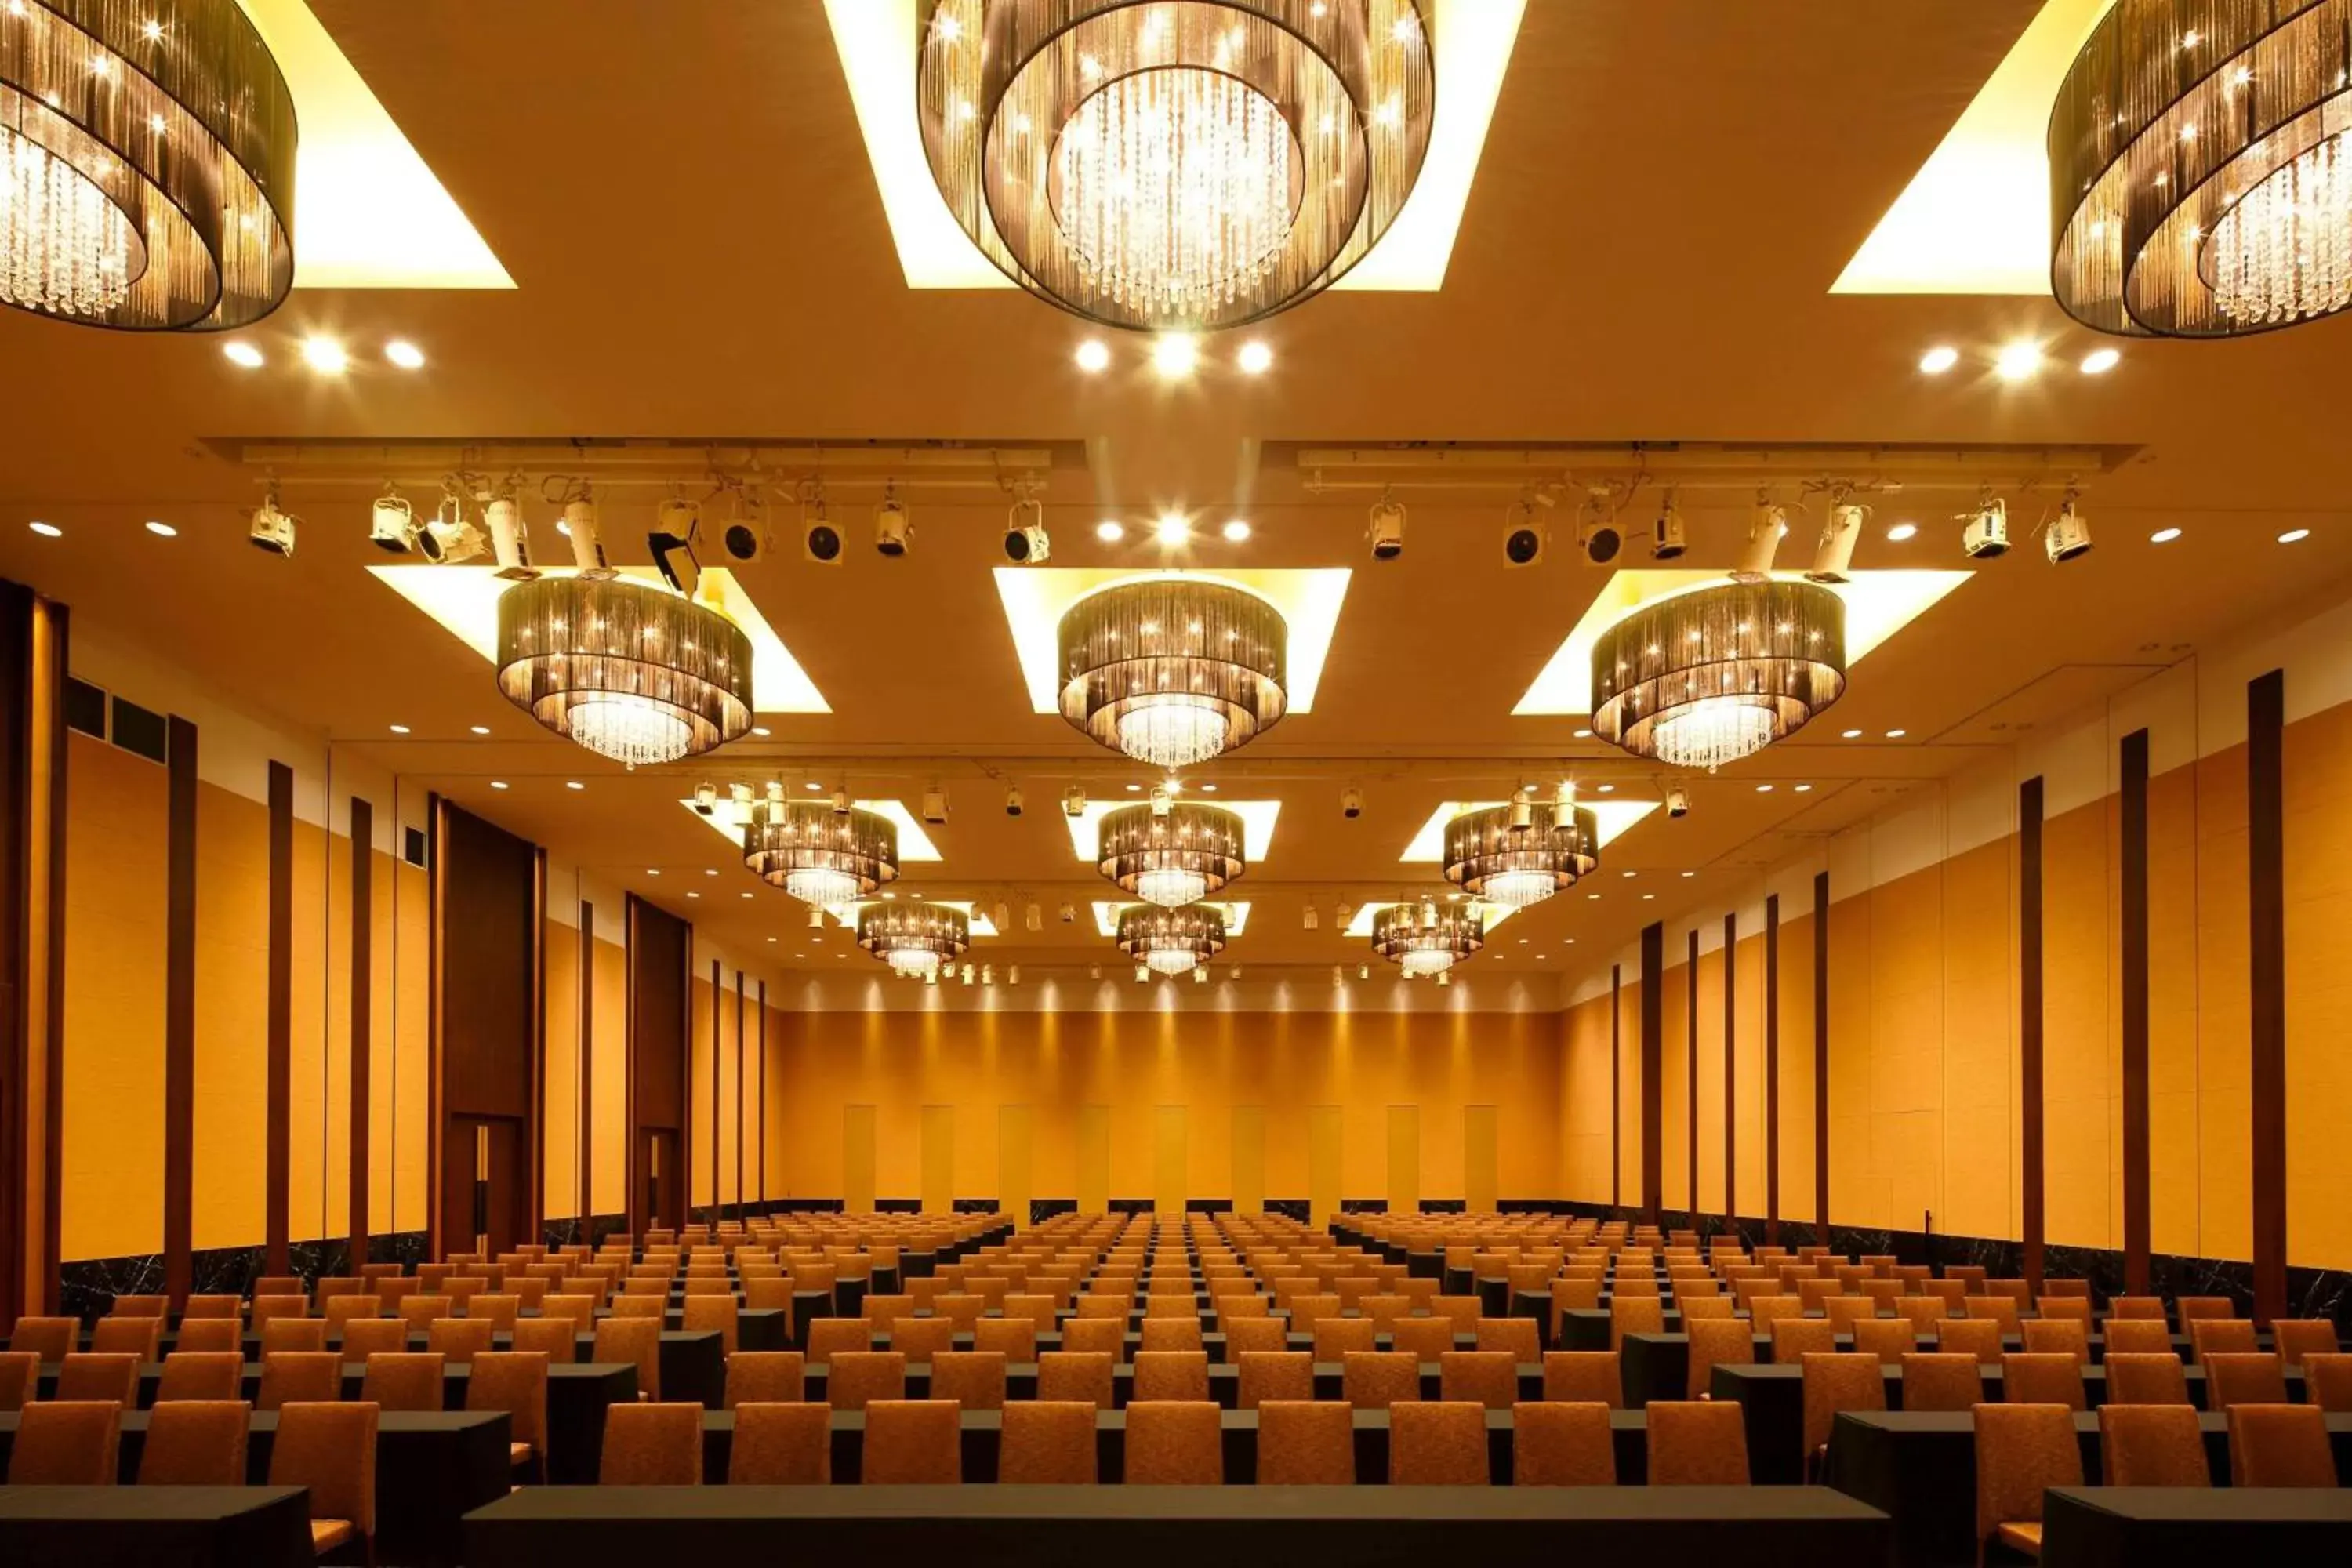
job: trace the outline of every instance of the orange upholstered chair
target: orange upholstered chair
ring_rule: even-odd
[[[1396,1352],[1412,1353],[1420,1363],[1433,1363],[1454,1348],[1454,1331],[1452,1320],[1430,1317],[1407,1317],[1396,1321],[1390,1329],[1391,1349]]]
[[[1686,1324],[1688,1345],[1686,1398],[1697,1400],[1710,1392],[1714,1367],[1718,1364],[1753,1364],[1754,1340],[1749,1323],[1737,1320],[1691,1321]]]
[[[234,1352],[242,1355],[243,1324],[236,1317],[183,1320],[176,1343],[178,1352]]]
[[[935,1354],[953,1349],[955,1335],[960,1331],[954,1320],[942,1316],[902,1316],[893,1323],[889,1348],[906,1356],[909,1365],[929,1365]],[[811,1339],[813,1360],[815,1337],[813,1331]]]
[[[730,1485],[824,1485],[830,1482],[830,1406],[823,1405],[791,1402],[756,1402],[737,1406],[728,1476]]]
[[[1310,1401],[1315,1397],[1312,1357],[1308,1352],[1244,1352],[1238,1362],[1237,1406],[1245,1410],[1255,1409],[1267,1400]]]
[[[1489,1409],[1508,1409],[1518,1401],[1518,1365],[1516,1352],[1500,1349],[1467,1352],[1449,1351],[1440,1355],[1440,1400],[1446,1402],[1467,1402]]]
[[[2352,1413],[2352,1353],[2340,1352],[2334,1354],[2306,1353],[2304,1363],[2308,1402],[2327,1413]]]
[[[88,1348],[93,1353],[130,1353],[142,1362],[158,1361],[164,1320],[156,1315],[110,1316],[98,1321],[90,1333]]]
[[[191,1294],[182,1315],[183,1329],[191,1320],[240,1319],[242,1315],[242,1298],[232,1294]]]
[[[659,1320],[609,1318],[599,1321],[593,1333],[592,1358],[597,1363],[633,1363],[635,1367],[639,1399],[657,1402],[660,1394],[660,1323]]]
[[[2222,1413],[2240,1404],[2285,1404],[2288,1396],[2283,1360],[2275,1353],[2252,1352],[2210,1353],[2205,1359],[2207,1391],[2206,1409]]]
[[[740,1352],[727,1360],[724,1406],[731,1410],[751,1403],[800,1403],[804,1399],[805,1364],[802,1352]]]
[[[450,1364],[467,1364],[477,1355],[489,1352],[493,1348],[496,1325],[490,1318],[436,1318],[427,1328],[426,1347],[428,1351],[443,1354]]]
[[[2111,1359],[2117,1354],[2148,1353],[2175,1354],[2170,1330],[2161,1320],[2110,1319],[2105,1326],[2104,1337],[2106,1355]]]
[[[342,1362],[339,1352],[274,1352],[264,1355],[256,1407],[262,1412],[275,1411],[289,1403],[320,1403],[340,1401],[342,1389]]]
[[[1042,1353],[1039,1358],[1035,1398],[1045,1401],[1090,1403],[1099,1409],[1111,1409],[1115,1402],[1114,1369],[1111,1357],[1106,1352],[1062,1352]]]
[[[60,1363],[52,1397],[61,1402],[111,1400],[124,1410],[137,1410],[141,1358],[135,1354],[124,1352],[79,1352],[67,1355]]]
[[[2311,1405],[2235,1405],[2227,1412],[2233,1486],[2334,1488],[2338,1482],[2325,1413]]]
[[[179,1351],[165,1357],[154,1396],[155,1405],[185,1401],[213,1402],[237,1401],[241,1398],[244,1361],[237,1352],[199,1352]]]
[[[2079,1364],[2088,1365],[2090,1358],[2088,1331],[2085,1325],[2077,1320],[2053,1319],[2034,1321],[2023,1324],[2021,1339],[2025,1351],[2033,1353],[2063,1353],[2074,1355]]]
[[[1008,1405],[1003,1411],[998,1480],[1007,1484],[1093,1484],[1097,1479],[1096,1434],[1097,1408],[1090,1402],[1042,1399]]]
[[[509,1343],[513,1351],[546,1354],[551,1364],[574,1364],[578,1358],[578,1331],[570,1317],[519,1319],[512,1332]]]
[[[112,1401],[49,1401],[26,1404],[19,1415],[6,1478],[9,1486],[114,1485],[119,1470],[120,1425],[123,1412],[120,1404]]]
[[[1210,1400],[1207,1355],[1200,1351],[1159,1352],[1144,1351],[1134,1357],[1130,1402],[1201,1402]]]
[[[1836,1352],[1837,1324],[1828,1319],[1780,1317],[1769,1323],[1771,1355],[1774,1364],[1801,1364],[1801,1358],[1808,1353],[1828,1353]]]
[[[544,1352],[485,1352],[475,1359],[467,1384],[466,1408],[470,1411],[505,1411],[509,1416],[509,1465],[536,1464],[543,1476],[549,1362]]]
[[[864,1318],[826,1318],[814,1321],[809,1327],[804,1344],[804,1353],[810,1364],[825,1365],[836,1352],[870,1351],[872,1345],[873,1325]],[[916,1319],[900,1320],[892,1337],[892,1349],[907,1354],[902,1342],[906,1337],[905,1331]]]
[[[1946,1321],[1936,1324],[1936,1342],[1939,1352],[1970,1354],[1982,1365],[1999,1365],[2003,1355],[2003,1339],[2000,1324],[1992,1320],[1969,1318]]]
[[[1116,1362],[1124,1354],[1126,1325],[1120,1319],[1071,1319],[1063,1325],[1061,1349],[1063,1353],[1103,1353]],[[1280,1349],[1286,1342],[1281,1323],[1272,1321],[1262,1323],[1240,1323],[1233,1325],[1228,1335],[1228,1353],[1239,1353],[1239,1348],[1255,1348],[1260,1337],[1271,1342],[1265,1348]],[[1244,1335],[1238,1331],[1264,1329],[1272,1332],[1262,1335]]]
[[[1479,1318],[1475,1331],[1475,1349],[1482,1352],[1503,1351],[1510,1352],[1517,1363],[1533,1364],[1538,1362],[1541,1354],[1538,1326],[1535,1319],[1510,1317],[1507,1318]]]
[[[2103,1403],[2107,1405],[2190,1405],[2182,1362],[2169,1351],[2159,1353],[2110,1352],[2105,1362],[2106,1383]]]
[[[933,1357],[929,1397],[934,1400],[953,1401],[964,1411],[1002,1409],[1005,1400],[1007,1362],[1001,1352],[940,1352]]]
[[[2313,1320],[2274,1320],[2272,1325],[2274,1347],[2289,1367],[2300,1365],[2305,1355],[2315,1353],[2336,1353],[2340,1348],[2335,1324],[2330,1319]]]
[[[1621,1350],[1626,1333],[1654,1333],[1663,1331],[1664,1322],[1663,1307],[1656,1297],[1633,1297],[1612,1293],[1611,1307],[1611,1349]]]
[[[1544,1403],[1600,1403],[1610,1408],[1622,1407],[1622,1382],[1621,1353],[1614,1352],[1572,1352],[1554,1351],[1546,1352],[1542,1360]]]
[[[1376,1342],[1376,1326],[1368,1319],[1325,1317],[1316,1321],[1313,1331],[1313,1355],[1318,1363],[1338,1363],[1348,1353],[1374,1352]]]
[[[1260,1405],[1256,1482],[1260,1485],[1351,1485],[1355,1480],[1352,1409],[1337,1402],[1267,1401]]]
[[[328,1323],[322,1319],[281,1314],[261,1321],[259,1327],[260,1352],[265,1356],[278,1352],[319,1352],[328,1350]]]
[[[1883,1411],[1885,1407],[1885,1384],[1883,1366],[1876,1356],[1864,1352],[1844,1353],[1808,1353],[1801,1361],[1804,1463],[1808,1476],[1825,1455],[1836,1415],[1843,1411]]]
[[[1421,1392],[1420,1363],[1411,1353],[1368,1352],[1348,1352],[1342,1361],[1342,1397],[1355,1409],[1388,1409],[1397,1403],[1417,1401]]]
[[[15,1412],[36,1400],[41,1358],[31,1350],[0,1352],[0,1413]]]
[[[1600,1402],[1520,1402],[1513,1405],[1513,1484],[1519,1486],[1610,1486],[1615,1484],[1614,1449],[1609,1406]]]
[[[136,1478],[141,1485],[240,1487],[246,1484],[250,1408],[244,1401],[235,1400],[182,1400],[159,1405],[150,1413]]]
[[[1743,1407],[1737,1402],[1653,1401],[1647,1405],[1648,1481],[1653,1486],[1690,1485],[1747,1485],[1749,1479]]]
[[[2108,1486],[2155,1487],[2210,1487],[2210,1472],[2197,1411],[2188,1405],[2119,1405],[2108,1403],[2100,1409],[2102,1484]]]
[[[1884,1365],[1899,1365],[1904,1357],[1917,1352],[1917,1341],[1914,1326],[1907,1319],[1869,1319],[1855,1321],[1849,1330],[1855,1352],[1876,1354]]]
[[[1223,1483],[1222,1422],[1220,1407],[1208,1401],[1130,1402],[1125,1413],[1126,1435],[1123,1480],[1129,1485],[1218,1485]]]
[[[1465,1400],[1400,1404],[1391,1409],[1390,1479],[1391,1485],[1485,1486],[1490,1479],[1485,1405]]]
[[[740,1320],[740,1306],[732,1293],[722,1295],[690,1295],[684,1299],[681,1308],[680,1326],[682,1331],[690,1332],[717,1331],[722,1335],[722,1353],[732,1355],[737,1348]]]
[[[2013,1404],[2056,1404],[2076,1412],[2088,1407],[2082,1365],[2072,1354],[2062,1352],[2011,1353],[2001,1357],[2004,1401]]]
[[[407,1324],[399,1318],[356,1318],[344,1325],[340,1348],[345,1361],[367,1362],[374,1354],[404,1352],[409,1331]]]
[[[900,1352],[846,1351],[835,1353],[828,1368],[827,1393],[829,1405],[835,1410],[862,1410],[875,1401],[905,1401],[907,1357]]]
[[[1036,1357],[1036,1321],[1026,1317],[982,1318],[974,1330],[973,1351],[996,1352],[1003,1356],[1008,1364],[1033,1364]],[[1144,1326],[1145,1348],[1161,1348],[1151,1343],[1154,1329],[1173,1330],[1189,1325],[1172,1322],[1147,1322]],[[1199,1327],[1195,1321],[1190,1325],[1194,1343],[1190,1348],[1199,1349]]]
[[[1902,1408],[1907,1411],[1967,1411],[1982,1401],[1984,1394],[1981,1369],[1973,1355],[1907,1353],[1902,1356]]]
[[[307,1488],[313,1552],[321,1554],[356,1542],[372,1563],[376,1509],[377,1406],[364,1402],[296,1402],[280,1406],[268,1469],[268,1485]]]
[[[2084,1477],[2073,1414],[2065,1405],[2053,1404],[1980,1404],[1975,1408],[1974,1441],[1977,1472],[1976,1531],[1981,1558],[1984,1546],[1993,1542],[2039,1558],[2044,1492],[2052,1486],[2081,1486]]]
[[[958,1405],[945,1401],[875,1400],[866,1409],[861,1468],[864,1484],[938,1485],[961,1483],[961,1424]],[[1010,1479],[1003,1475],[1000,1458],[1000,1479]],[[1091,1455],[1091,1419],[1088,1451]]]
[[[2229,1319],[2201,1319],[2191,1321],[2189,1328],[2191,1342],[2191,1359],[2199,1363],[2213,1353],[2252,1353],[2259,1350],[2255,1328],[2251,1320]]]
[[[454,1315],[455,1303],[446,1294],[436,1293],[413,1293],[403,1298],[398,1304],[397,1316],[412,1332],[425,1332],[433,1321]]]
[[[661,1486],[698,1486],[702,1476],[702,1405],[692,1403],[644,1403],[607,1406],[598,1479],[604,1485]]]
[[[376,1404],[383,1411],[433,1412],[444,1408],[444,1356],[435,1352],[410,1353],[379,1353],[367,1360],[360,1399]]]

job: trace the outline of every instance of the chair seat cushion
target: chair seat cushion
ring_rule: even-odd
[[[310,1522],[314,1554],[321,1553],[339,1547],[355,1539],[356,1531],[352,1521],[337,1520],[314,1520]]]
[[[520,1466],[530,1462],[534,1455],[534,1449],[531,1444],[520,1442],[512,1442],[509,1446],[509,1458],[510,1466]]]
[[[2013,1521],[1999,1524],[1995,1538],[2002,1544],[2037,1558],[2041,1555],[2042,1527],[2040,1521]]]

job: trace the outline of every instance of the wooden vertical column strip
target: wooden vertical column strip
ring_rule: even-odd
[[[1694,1226],[1699,1211],[1699,1150],[1698,1084],[1699,1080],[1699,1018],[1698,994],[1699,933],[1696,924],[1687,934],[1685,976],[1686,1005],[1686,1146],[1688,1173],[1686,1194],[1686,1215]]]
[[[547,947],[546,932],[549,915],[549,858],[544,846],[532,846],[528,1012],[529,1021],[527,1118],[523,1134],[525,1147],[527,1208],[524,1234],[530,1245],[544,1245],[547,1205],[546,1157]]]
[[[2249,970],[2251,1047],[2253,1316],[2264,1325],[2286,1311],[2287,1224],[2283,754],[2284,714],[2284,672],[2273,669],[2248,685]]]
[[[2021,1167],[2020,1183],[2023,1271],[2032,1295],[2040,1295],[2045,1240],[2044,1174],[2042,862],[2044,795],[2042,779],[2037,775],[2020,784],[2019,943]]]
[[[711,1021],[712,1112],[709,1131],[711,1194],[710,1215],[714,1224],[721,1215],[721,1196],[719,1140],[721,1089],[720,1060],[722,1010],[726,994],[719,960],[713,959],[710,967],[712,1003]],[[690,1075],[690,1044],[688,1051]]]
[[[1612,965],[1611,1059],[1612,1076],[1611,1168],[1611,1205],[1622,1206],[1622,963]]]
[[[746,1168],[744,1146],[745,1120],[744,1108],[748,1094],[748,1080],[745,1075],[744,1029],[747,979],[739,968],[736,990],[735,1023],[735,1081],[738,1089],[735,1121],[736,1146],[735,1177],[736,1188],[736,1215],[739,1220],[746,1214],[744,1180]]]
[[[765,1068],[767,1061],[766,1033],[768,1016],[766,984],[763,978],[758,985],[758,1056],[760,1086],[756,1118],[758,1144],[758,1154],[756,1160],[757,1201],[764,1207],[766,1197],[765,1153],[766,1150],[765,1123],[766,1119]]]
[[[646,1191],[646,1156],[637,1122],[637,1043],[635,955],[639,945],[640,905],[635,895],[626,895],[624,909],[624,981],[625,984],[623,1087],[624,1178],[622,1228],[633,1245],[641,1240],[644,1228],[637,1219]]]
[[[1814,1240],[1817,1245],[1834,1246],[1830,1235],[1829,994],[1830,880],[1827,870],[1816,872],[1813,882],[1813,1005]]]
[[[578,1161],[578,1184],[579,1243],[593,1244],[593,1095],[594,985],[594,914],[591,902],[583,900],[578,906],[580,966],[577,980],[578,1047],[577,1051],[578,1133],[575,1141]]]
[[[445,1260],[453,1239],[470,1246],[470,1239],[446,1237],[443,1223],[444,1190],[443,1172],[445,973],[444,915],[446,910],[449,802],[436,793],[428,794],[427,1103],[426,1196],[427,1257],[434,1261]]]
[[[2126,1292],[2147,1294],[2150,1270],[2148,780],[2149,776],[2149,733],[2144,727],[2123,737],[2120,746],[2120,871],[2124,1268]]]
[[[166,925],[164,1034],[163,1223],[164,1287],[174,1310],[184,1305],[192,1281],[193,1153],[194,1100],[195,942],[197,851],[197,729],[194,723],[174,714],[169,719],[167,745]]]
[[[1779,1002],[1779,895],[1769,894],[1765,903],[1763,1005],[1764,1010],[1764,1110],[1766,1230],[1766,1245],[1778,1245],[1780,1226],[1780,1125]]]
[[[1723,1006],[1725,1155],[1726,1165],[1724,1216],[1727,1223],[1737,1217],[1736,1187],[1736,964],[1737,944],[1736,914],[1727,911],[1724,918]]]
[[[1659,1220],[1662,1205],[1663,1170],[1662,1149],[1663,1108],[1661,1077],[1663,1055],[1663,925],[1654,922],[1643,928],[1641,938],[1642,990],[1641,1016],[1643,1205],[1648,1222],[1654,1225]]]
[[[290,1109],[294,882],[295,774],[291,766],[273,761],[268,765],[268,862],[267,990],[266,1012],[265,1272],[281,1277],[289,1272]]]
[[[371,802],[354,796],[350,803],[350,1008],[349,1254],[351,1273],[367,1261],[370,1235],[370,1116],[372,1077],[373,969],[373,810]]]

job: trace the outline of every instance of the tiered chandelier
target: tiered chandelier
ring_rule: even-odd
[[[1374,917],[1371,940],[1374,950],[1399,967],[1405,979],[1434,978],[1444,974],[1458,963],[1475,954],[1485,945],[1484,916],[1476,908],[1456,900],[1442,903],[1431,899],[1409,899],[1379,911]]]
[[[2076,58],[2053,110],[2048,143],[2055,244],[2051,275],[2058,303],[2078,321],[2107,332],[2203,338],[2249,333],[2330,315],[2352,304],[2352,0],[2116,0]]]
[[[856,940],[861,948],[886,963],[898,976],[929,981],[971,947],[970,920],[963,910],[944,904],[877,902],[864,906],[857,915]]]
[[[290,92],[260,36],[235,0],[10,0],[0,10],[0,303],[80,323],[131,330],[229,329],[257,321],[282,302],[294,279],[290,226],[298,132]]]
[[[601,755],[631,766],[667,763],[708,752],[749,731],[752,716],[752,650],[748,636],[717,611],[665,589],[624,579],[565,575],[541,577],[506,589],[498,603],[499,689],[541,724]]]
[[[1125,328],[1221,328],[1269,315],[1321,291],[1363,258],[1403,208],[1426,153],[1435,97],[1428,28],[1419,0],[926,0],[919,12],[917,109],[927,157],[940,192],[960,225],[992,263],[1027,290],[1082,317]]]
[[[1602,632],[1593,645],[1591,667],[1594,733],[1633,754],[1687,768],[1712,770],[1754,753],[1793,733],[1832,704],[1845,688],[1844,603],[1832,589],[1806,581],[1731,582],[1681,594],[1642,606]]]
[[[899,876],[897,826],[886,816],[861,809],[841,810],[825,802],[781,800],[780,790],[772,788],[768,798],[753,805],[742,832],[746,865],[752,872],[806,903],[831,908],[869,896]]]
[[[1515,910],[1526,908],[1570,887],[1599,866],[1599,837],[1595,816],[1565,791],[1557,802],[1534,801],[1523,794],[1510,803],[1466,812],[1449,820],[1444,828],[1444,875],[1448,880],[1481,900]]]
[[[1219,892],[1245,870],[1243,820],[1237,813],[1215,805],[1167,799],[1164,795],[1150,803],[1120,807],[1103,816],[1098,829],[1099,871],[1126,892],[1163,908],[1180,908]]]
[[[1121,912],[1117,926],[1117,942],[1123,952],[1153,973],[1164,975],[1181,975],[1213,959],[1226,945],[1226,923],[1223,911],[1213,906],[1197,904],[1175,910],[1139,904]]]
[[[1105,745],[1152,765],[1171,769],[1191,766],[1237,748],[1276,721],[1286,711],[1286,623],[1272,604],[1235,585],[1202,578],[1171,575],[1125,581],[1082,598],[1065,612],[1058,629],[1061,710],[1066,720]]]

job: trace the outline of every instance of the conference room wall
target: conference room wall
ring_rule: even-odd
[[[1173,1011],[1171,1010],[776,1012],[769,1059],[770,1196],[843,1197],[863,1152],[845,1129],[871,1121],[874,1194],[908,1199],[921,1193],[926,1106],[953,1108],[928,1124],[953,1141],[953,1192],[958,1198],[996,1198],[1006,1169],[1003,1128],[1027,1129],[1028,1145],[1010,1163],[1037,1198],[1073,1198],[1098,1182],[1108,1199],[1150,1198],[1161,1184],[1162,1108],[1182,1108],[1184,1192],[1187,1198],[1233,1198],[1237,1166],[1271,1198],[1307,1197],[1312,1177],[1307,1125],[1321,1107],[1337,1112],[1339,1194],[1348,1199],[1465,1199],[1471,1107],[1495,1108],[1496,1194],[1504,1200],[1560,1196],[1561,1013]],[[1392,1167],[1391,1107],[1416,1110],[1409,1169]],[[1082,1168],[1083,1131],[1102,1126],[1100,1167]],[[1261,1128],[1262,1148],[1236,1147],[1235,1128]]]

